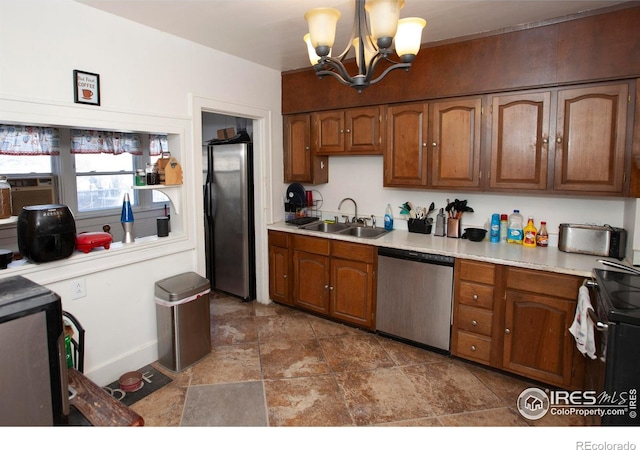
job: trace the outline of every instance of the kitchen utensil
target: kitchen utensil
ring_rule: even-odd
[[[462,238],[466,238],[470,240],[471,241],[477,242],[481,241],[485,238],[487,231],[487,230],[480,228],[465,228],[465,232]]]

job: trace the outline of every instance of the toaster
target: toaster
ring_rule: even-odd
[[[559,227],[559,233],[558,248],[562,251],[572,253],[578,253],[592,255],[613,257],[621,260],[625,258],[626,238],[626,230],[622,228],[613,227],[609,225],[599,226],[595,225],[562,223]]]

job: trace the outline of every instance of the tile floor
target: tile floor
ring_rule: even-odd
[[[277,304],[263,305],[256,302],[245,303],[215,293],[211,298],[211,326],[212,352],[196,364],[176,374],[163,370],[174,379],[171,383],[133,405],[132,409],[144,417],[146,426],[157,427],[186,426],[323,427],[402,426],[583,426],[583,419],[577,416],[547,416],[535,422],[523,419],[515,408],[517,396],[532,383],[344,325],[339,324]],[[154,362],[160,371],[165,368]]]

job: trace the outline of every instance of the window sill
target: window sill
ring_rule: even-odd
[[[24,258],[10,263],[6,269],[0,271],[0,277],[22,275],[37,274],[42,277],[41,283],[50,283],[87,275],[129,264],[133,264],[190,250],[194,248],[185,235],[171,235],[167,237],[159,238],[155,236],[137,237],[134,243],[111,242],[109,250],[99,246],[86,253],[76,249],[70,257],[44,263],[34,263]]]

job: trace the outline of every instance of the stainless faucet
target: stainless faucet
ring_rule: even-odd
[[[338,209],[339,211],[341,207],[344,202],[348,200],[352,202],[354,205],[354,209],[355,209],[354,213],[355,215],[353,219],[352,218],[352,222],[356,222],[358,221],[357,206],[356,201],[351,198],[345,198],[341,200],[338,207]]]

